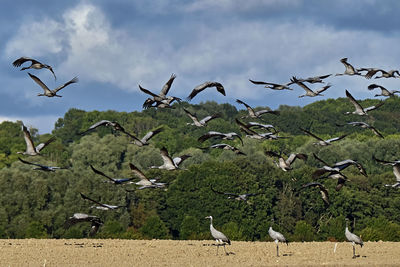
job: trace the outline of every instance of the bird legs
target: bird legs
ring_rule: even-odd
[[[353,257],[352,258],[354,259],[358,257],[360,257],[360,255],[356,255],[355,252],[355,244],[353,241]]]
[[[223,246],[225,253],[225,255],[229,255],[229,254],[226,250],[226,243],[222,243],[222,244],[217,243],[216,245],[217,247],[217,251],[216,255],[218,255],[218,251],[220,246]]]
[[[279,257],[279,241],[277,240],[275,240],[277,252],[277,257]]]

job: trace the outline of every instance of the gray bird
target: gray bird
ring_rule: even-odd
[[[20,158],[18,158],[22,163],[30,165],[36,166],[39,168],[34,168],[34,170],[40,170],[50,172],[55,172],[57,170],[62,169],[66,169],[68,168],[64,168],[52,166],[48,166],[36,163],[29,162],[24,160]]]
[[[62,97],[61,95],[57,95],[57,92],[69,85],[78,82],[78,78],[76,77],[75,77],[66,83],[52,90],[47,87],[47,85],[42,82],[39,78],[34,75],[33,75],[30,73],[27,74],[44,90],[44,93],[42,94],[39,93],[38,96],[57,97]]]
[[[91,165],[90,166],[94,173],[101,175],[109,180],[104,181],[104,182],[111,183],[116,185],[129,184],[133,184],[133,181],[131,181],[135,178],[112,178],[108,176],[102,172],[96,169]]]
[[[243,119],[248,117],[253,118],[259,118],[264,114],[270,114],[279,115],[279,111],[265,110],[254,111],[254,109],[253,108],[242,101],[238,99],[236,99],[236,102],[245,106],[248,112],[248,115],[241,118]]]
[[[286,160],[280,155],[272,151],[265,151],[265,153],[267,156],[276,157],[278,158],[278,162],[276,162],[274,161],[277,167],[281,168],[284,171],[288,171],[293,169],[291,166],[291,165],[297,158],[302,160],[305,161],[306,161],[308,157],[306,154],[300,153],[291,153],[287,159]]]
[[[392,161],[388,161],[377,159],[373,154],[373,159],[383,165],[391,165],[393,168],[393,173],[396,179],[396,183],[394,184],[385,184],[386,187],[399,188],[400,188],[400,160]]]
[[[360,75],[362,74],[349,63],[347,62],[347,58],[343,58],[339,61],[345,66],[345,70],[344,73],[340,73],[335,75],[335,76],[346,75]]]
[[[231,245],[231,242],[228,237],[221,232],[217,230],[214,228],[212,223],[213,217],[211,216],[207,216],[206,219],[210,219],[210,231],[212,236],[216,241],[218,243],[217,246],[217,251],[216,255],[218,255],[218,252],[219,246],[223,246],[226,255],[229,255],[229,253],[227,253],[226,248],[225,249],[226,244]],[[220,243],[222,244],[219,244]]]
[[[310,187],[318,187],[319,190],[321,194],[322,199],[326,205],[327,206],[331,205],[330,204],[329,198],[329,194],[327,190],[321,183],[317,182],[309,182],[311,183],[304,184],[301,189],[304,189]]]
[[[288,86],[292,84],[292,82],[290,82],[286,84],[279,84],[266,82],[260,81],[255,81],[250,79],[248,80],[254,84],[260,85],[265,85],[265,88],[268,88],[274,90],[294,90]]]
[[[139,190],[149,188],[164,188],[166,184],[167,183],[164,183],[156,182],[158,178],[150,179],[147,178],[142,171],[137,168],[136,166],[131,163],[129,165],[133,174],[139,178],[140,178],[140,181],[135,183],[136,185],[140,185],[141,186],[137,189]]]
[[[73,216],[68,218],[64,224],[64,228],[66,228],[66,229],[77,223],[84,222],[91,222],[91,230],[89,234],[90,237],[92,237],[96,234],[99,229],[100,226],[103,225],[103,221],[99,218],[96,216],[94,216],[82,213],[75,213]]]
[[[45,148],[45,147],[56,139],[55,137],[52,137],[44,143],[41,143],[35,147],[30,134],[29,130],[22,124],[22,129],[24,134],[24,138],[26,145],[26,151],[24,152],[17,152],[17,154],[20,154],[32,156],[40,155],[41,150]]]
[[[335,137],[330,139],[324,140],[323,139],[319,137],[307,130],[300,128],[299,129],[312,137],[313,137],[319,141],[312,144],[317,145],[325,146],[330,145],[331,145],[332,142],[338,141],[342,139],[347,136],[347,135],[348,134],[337,137]]]
[[[376,68],[361,68],[357,70],[360,71],[364,71],[368,72],[363,76],[368,79],[372,78],[373,76],[379,72],[381,72],[381,76],[376,76],[375,79],[382,78],[400,78],[400,74],[398,70],[394,70],[386,71],[382,69]],[[396,75],[397,73],[397,77]]]
[[[184,107],[183,109],[188,116],[192,119],[193,123],[187,123],[187,125],[191,125],[199,127],[203,127],[207,125],[208,122],[214,119],[222,117],[221,116],[221,115],[217,113],[212,115],[207,116],[200,120],[199,120],[197,116],[186,109]]]
[[[277,257],[279,257],[279,242],[286,243],[288,246],[288,241],[286,239],[282,234],[278,232],[273,230],[272,227],[273,226],[270,226],[268,232],[270,236],[274,241],[276,244],[277,253]]]
[[[160,153],[163,160],[163,165],[159,166],[152,166],[149,168],[158,169],[171,170],[175,170],[179,169],[179,165],[185,160],[190,157],[192,156],[190,155],[183,155],[179,157],[171,158],[169,154],[167,149],[164,147],[160,149]]]
[[[356,126],[366,129],[370,129],[375,135],[381,138],[384,138],[384,136],[374,127],[364,122],[360,122],[356,121],[357,122],[350,122],[346,123],[347,125]],[[335,125],[340,127],[344,126],[346,125],[337,124]]]
[[[352,242],[353,250],[353,259],[357,257],[355,253],[355,246],[357,243],[361,247],[363,246],[363,242],[362,239],[358,236],[352,233],[348,230],[348,220],[346,217],[346,222],[345,235],[346,239],[350,242]]]
[[[227,195],[228,197],[226,198],[231,199],[232,199],[240,201],[244,201],[246,202],[248,201],[248,197],[258,195],[258,193],[253,193],[237,194],[233,193],[221,192],[216,190],[210,185],[211,190],[215,193],[218,194]]]
[[[311,77],[304,79],[300,78],[296,78],[296,80],[299,82],[303,82],[301,83],[307,82],[312,84],[317,83],[324,83],[323,80],[324,79],[325,79],[331,76],[333,74],[329,74],[327,75],[323,75],[319,76]],[[292,83],[294,83],[293,81]]]
[[[346,115],[350,114],[354,114],[363,116],[364,115],[368,115],[367,112],[370,111],[374,110],[378,108],[384,104],[384,102],[381,102],[376,105],[365,108],[362,107],[348,91],[346,89],[346,95],[350,101],[354,106],[355,107],[355,111],[351,112],[347,112],[343,113]]]
[[[234,132],[226,133],[222,133],[214,131],[210,131],[198,138],[199,143],[200,142],[203,142],[210,138],[220,138],[224,140],[233,140],[235,136],[236,137],[240,140],[242,145],[243,145],[243,141],[239,134],[238,134]]]
[[[375,97],[380,96],[385,96],[394,97],[396,93],[400,93],[400,91],[398,90],[390,90],[390,91],[384,87],[380,85],[374,84],[372,84],[368,86],[369,91],[370,90],[375,90],[373,89],[377,88],[381,89],[381,94],[375,94]]]
[[[237,148],[228,144],[220,143],[222,144],[218,144],[212,145],[210,146],[205,148],[199,147],[197,148],[204,150],[213,149],[217,149],[230,150],[239,155],[247,155],[241,151]]]
[[[187,98],[188,101],[192,100],[196,95],[205,89],[211,87],[215,87],[218,92],[225,96],[226,96],[225,90],[222,84],[218,82],[217,82],[208,81],[195,87]]]
[[[20,58],[16,60],[12,63],[14,67],[19,67],[26,62],[30,61],[31,63],[31,65],[30,66],[21,68],[21,72],[22,70],[31,69],[40,69],[45,68],[51,71],[55,79],[56,79],[56,76],[51,66],[42,63],[34,59],[27,57],[20,57]]]
[[[102,210],[116,210],[116,209],[125,207],[127,206],[121,206],[105,204],[101,203],[98,201],[92,199],[88,197],[82,193],[80,193],[81,197],[86,200],[88,200],[98,205],[94,205],[90,207]]]
[[[156,94],[146,89],[139,85],[139,89],[143,92],[151,96],[153,98],[149,98],[144,102],[143,107],[144,108],[154,107],[153,104],[156,103],[156,106],[159,107],[162,105],[166,105],[162,107],[166,107],[170,105],[174,100],[180,100],[181,99],[173,96],[167,96],[168,93],[176,76],[175,74],[172,74],[170,78],[162,88],[159,94]]]
[[[329,84],[325,86],[324,85],[321,89],[314,91],[312,90],[302,82],[299,81],[296,77],[292,77],[291,81],[294,83],[295,83],[304,89],[306,93],[297,97],[301,98],[306,96],[313,97],[318,96],[322,96],[324,95],[320,94],[326,90],[332,86]]]

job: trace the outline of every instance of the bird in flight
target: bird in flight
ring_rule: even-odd
[[[367,112],[370,111],[374,110],[378,108],[384,104],[384,102],[381,102],[376,105],[365,108],[362,107],[348,91],[346,89],[346,95],[350,101],[354,106],[355,107],[355,111],[351,112],[347,112],[345,113],[346,115],[350,114],[354,114],[363,116],[364,115],[368,115]]]
[[[26,62],[30,61],[31,63],[31,65],[30,66],[21,68],[21,72],[22,70],[31,69],[40,69],[45,68],[51,71],[56,81],[56,76],[51,66],[42,63],[34,59],[27,57],[20,57],[12,63],[14,67],[19,67]]]
[[[40,151],[45,148],[45,147],[56,139],[55,137],[51,137],[50,139],[43,143],[41,143],[35,147],[31,136],[29,131],[26,126],[25,127],[22,123],[22,128],[26,145],[26,151],[24,152],[17,152],[17,154],[20,154],[32,156],[40,155]]]
[[[61,95],[57,95],[57,92],[64,88],[65,87],[71,84],[76,83],[78,82],[78,78],[76,77],[64,84],[52,90],[47,87],[47,85],[42,82],[39,78],[34,75],[33,75],[30,73],[27,74],[44,90],[44,93],[42,94],[39,93],[38,96],[57,97],[62,97]]]
[[[63,169],[68,169],[66,168],[56,167],[52,166],[48,166],[36,163],[29,162],[24,160],[19,157],[18,159],[23,163],[29,165],[37,166],[39,168],[34,168],[34,170],[40,170],[50,172],[55,172],[56,170]]]
[[[188,101],[192,100],[196,95],[207,88],[214,87],[215,87],[218,92],[225,96],[226,96],[225,90],[222,84],[218,82],[207,81],[195,87],[187,98]]]

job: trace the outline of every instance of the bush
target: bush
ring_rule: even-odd
[[[161,220],[159,216],[156,215],[148,218],[143,226],[139,229],[143,236],[150,239],[167,239],[171,236],[169,236],[169,232],[163,221]]]

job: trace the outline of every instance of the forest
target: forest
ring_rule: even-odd
[[[210,239],[209,221],[204,218],[212,214],[214,226],[226,234],[231,240],[270,241],[267,228],[271,225],[291,241],[344,241],[345,218],[350,218],[352,229],[366,241],[400,241],[400,189],[384,186],[396,182],[392,167],[379,164],[373,157],[388,161],[400,160],[400,100],[396,97],[389,97],[383,106],[363,117],[343,114],[354,108],[347,98],[321,100],[303,107],[282,105],[278,109],[279,115],[269,114],[263,115],[261,122],[272,124],[283,138],[275,140],[256,140],[245,137],[235,122],[235,118],[248,122],[253,119],[242,119],[248,112],[227,103],[207,102],[193,105],[185,102],[175,103],[172,109],[148,109],[140,112],[90,111],[71,109],[57,121],[51,134],[39,135],[37,129],[29,128],[35,144],[45,141],[53,136],[57,139],[43,150],[41,156],[27,157],[15,153],[26,149],[22,129],[22,122],[4,122],[0,124],[0,238],[86,238],[90,230],[90,223],[76,224],[66,230],[64,222],[75,213],[85,213],[98,216],[104,222],[95,238],[160,239]],[[353,166],[342,171],[349,178],[341,190],[335,191],[337,180],[326,178],[313,178],[313,172],[324,165],[314,158],[314,154],[331,164],[350,158],[362,164],[368,176],[364,176]],[[135,177],[128,166],[131,162],[149,177],[155,177],[167,184],[165,188],[151,188],[139,190],[135,184],[119,185],[104,183],[105,178],[93,172],[90,165],[112,177]],[[162,127],[163,131],[150,140],[148,146],[140,147],[133,144],[128,136],[114,131],[108,127],[100,127],[84,135],[79,134],[100,120],[116,121],[128,132],[141,137],[149,131]],[[240,149],[245,155],[237,154],[231,151],[215,149],[203,150],[198,148],[217,144],[217,140],[209,139],[201,144],[197,139],[208,131],[241,133],[243,144],[238,139],[222,141]],[[266,151],[289,154],[294,152],[307,154],[307,161],[297,160],[292,164],[293,169],[286,172],[276,166],[273,157],[265,155]],[[164,146],[173,157],[185,154],[192,156],[183,162],[180,169],[172,171],[148,168],[162,164],[160,150]],[[216,113],[220,114],[220,118],[214,119],[205,127],[194,127],[183,108],[190,110],[200,118]],[[299,129],[305,129],[325,139],[346,135],[343,139],[325,147],[313,144],[316,140]],[[103,203],[125,206],[116,210],[93,209],[90,202],[81,198],[80,193]],[[322,183],[329,192],[330,205],[325,204],[318,189],[313,187],[303,189],[303,185],[315,181]],[[40,171],[19,161],[19,157],[27,161],[66,168],[51,172]],[[379,138],[371,130],[344,124],[362,120],[374,126],[385,138]],[[212,191],[211,186],[215,191],[239,194],[254,193],[247,201],[238,201]],[[376,104],[381,100],[367,99],[360,102],[365,106]]]

